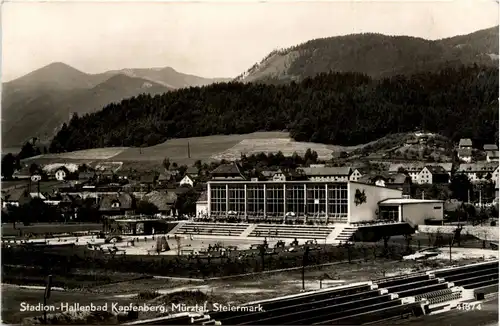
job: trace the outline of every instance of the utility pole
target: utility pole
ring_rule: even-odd
[[[309,246],[307,245],[306,244],[303,258],[302,271],[302,290],[305,290],[305,266],[307,262],[308,258],[309,250]]]
[[[470,188],[468,191],[468,204],[470,204]]]
[[[190,144],[188,140],[187,146],[188,154],[188,158],[191,158],[190,153]]]
[[[480,188],[479,193],[479,207],[482,208],[482,191]]]
[[[52,281],[52,275],[48,275],[46,284],[46,288],[45,288],[43,304],[44,310],[43,316],[44,320],[44,324],[47,324],[47,311],[46,309],[47,301],[50,297]]]

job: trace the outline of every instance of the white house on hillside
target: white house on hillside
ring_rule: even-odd
[[[352,181],[359,181],[359,180],[363,175],[359,169],[354,169],[354,170],[349,177],[349,180]]]
[[[194,181],[189,175],[185,175],[182,180],[181,180],[179,184],[182,186],[183,185],[188,185],[192,187],[194,186]]]

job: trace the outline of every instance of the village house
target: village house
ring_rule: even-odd
[[[498,151],[499,149],[497,145],[495,144],[486,144],[483,146],[483,150],[486,151]]]
[[[313,181],[324,181],[341,182],[345,182],[349,181],[349,177],[351,174],[351,167],[305,167],[297,169],[302,171],[306,175],[308,180]]]
[[[116,215],[127,215],[134,212],[134,201],[132,197],[127,193],[119,193],[117,194],[107,195],[103,195],[99,203],[99,212],[103,215],[113,216]]]
[[[18,207],[24,204],[30,202],[31,198],[27,189],[25,188],[16,188],[18,189],[14,189],[7,191],[2,191],[1,199],[2,203],[2,209],[6,209],[10,206],[13,206]]]
[[[404,164],[399,163],[397,164],[391,164],[389,168],[389,173],[407,173],[412,179],[413,183],[421,184],[420,180],[423,175],[421,173],[424,168],[429,166],[434,167],[441,167],[448,175],[448,179],[450,179],[452,174],[453,164],[451,163],[436,163],[428,164],[421,162],[416,163],[412,163]],[[428,183],[427,181],[422,183]]]
[[[499,151],[497,150],[490,150],[486,152],[486,158],[487,162],[499,162]]]
[[[181,181],[179,183],[180,186],[187,185],[191,187],[193,187],[195,182],[191,176],[187,174],[181,179]]]
[[[185,174],[190,176],[191,178],[196,179],[199,175],[199,169],[197,167],[191,166],[192,167],[188,167],[185,173]]]
[[[464,162],[469,163],[472,161],[472,149],[470,148],[459,148],[457,151],[457,156],[460,160]]]
[[[413,183],[419,183],[419,177],[424,165],[423,163],[411,163],[407,164],[391,164],[389,168],[389,172],[394,174],[397,173],[404,173],[408,174],[411,178]]]
[[[421,171],[418,178],[420,184],[438,184],[449,183],[450,179],[450,176],[444,168],[438,165],[426,165]]]
[[[220,165],[210,173],[212,178],[212,179],[217,180],[246,180],[246,178],[243,174],[241,168],[237,163],[233,162],[234,163],[222,164]]]
[[[161,188],[165,188],[168,184],[175,181],[175,179],[171,172],[169,171],[165,171],[159,175],[157,181],[157,186]]]
[[[66,180],[70,173],[70,171],[65,166],[61,166],[54,171],[54,175],[55,179],[59,181],[63,181]]]
[[[207,216],[208,212],[208,196],[207,191],[203,191],[200,195],[196,203],[196,218],[203,218]]]
[[[472,143],[471,139],[467,138],[463,139],[460,139],[458,147],[460,149],[472,149]]]
[[[352,172],[350,176],[349,175],[349,180],[352,181],[359,181],[359,180],[364,174],[361,169],[357,168],[355,168]]]
[[[498,182],[498,178],[499,162],[476,162],[478,163],[466,164],[460,164],[458,168],[457,173],[461,173],[467,176],[471,182],[477,182],[486,180],[490,179],[494,181],[497,186]]]
[[[174,192],[165,191],[161,191],[155,190],[143,196],[142,200],[144,200],[155,205],[157,207],[160,214],[168,216],[173,216],[175,213],[175,204],[177,200],[177,194]]]
[[[374,173],[366,174],[357,181],[361,183],[371,184],[392,189],[398,189],[403,190],[403,196],[410,196],[411,192],[412,178],[406,174],[400,173],[381,172],[379,173]]]

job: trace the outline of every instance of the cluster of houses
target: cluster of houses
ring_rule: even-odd
[[[482,151],[478,149],[473,148],[473,144],[471,139],[460,139],[457,150],[457,155],[460,160],[466,163],[471,163],[474,159],[473,155],[474,151]],[[485,161],[489,163],[494,162],[499,162],[499,150],[497,144],[485,144],[482,149],[485,155]]]
[[[283,182],[284,181],[305,180],[323,182],[345,182],[352,181],[403,190],[403,195],[410,196],[411,184],[448,184],[454,172],[466,175],[473,182],[492,180],[498,190],[499,171],[498,152],[495,145],[485,145],[488,155],[486,161],[463,163],[455,166],[451,163],[426,163],[422,162],[390,164],[386,171],[372,171],[359,167],[335,167],[324,164],[313,164],[308,167],[301,167],[291,170],[269,170],[250,173],[243,172],[237,163],[220,164],[214,171],[202,171],[195,167],[190,167],[181,174],[177,168],[170,167],[161,173],[148,173],[140,175],[119,168],[114,170],[110,169],[97,170],[72,164],[53,164],[38,171],[25,167],[13,175],[17,179],[29,179],[27,186],[2,190],[2,207],[5,208],[10,205],[18,206],[35,198],[40,198],[48,204],[60,207],[77,207],[89,198],[93,199],[100,213],[104,215],[122,215],[133,214],[137,202],[146,201],[154,204],[162,215],[176,216],[175,204],[179,195],[194,187],[203,195],[207,181],[215,176],[227,179]],[[43,173],[43,178],[61,181],[60,185],[53,191],[40,192],[39,185]],[[472,142],[466,139],[459,142],[459,154],[462,158],[471,150]]]

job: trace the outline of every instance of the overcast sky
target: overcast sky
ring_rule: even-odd
[[[2,65],[3,81],[11,80],[53,62],[63,62],[87,73],[97,73],[112,69],[164,67],[169,66],[181,72],[207,77],[234,77],[247,69],[274,49],[294,45],[315,38],[366,32],[374,32],[392,35],[407,35],[436,39],[467,33],[498,25],[498,3],[488,0],[471,0],[411,2],[400,0],[396,2],[348,2],[262,2],[226,3],[156,3],[36,2],[26,3],[18,2],[2,3]]]

